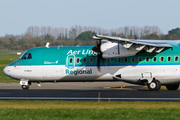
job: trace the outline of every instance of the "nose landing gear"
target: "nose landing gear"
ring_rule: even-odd
[[[20,86],[21,85],[23,90],[28,90],[31,84],[32,83],[27,80],[21,80],[20,82]]]
[[[28,90],[30,86],[32,81],[27,80],[23,80],[23,78],[20,82],[20,84],[23,90]],[[37,81],[38,86],[41,87],[40,81]]]
[[[29,89],[29,85],[22,85],[22,89],[24,90],[28,90]]]

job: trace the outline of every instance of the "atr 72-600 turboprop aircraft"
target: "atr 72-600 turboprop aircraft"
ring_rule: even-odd
[[[161,85],[165,85],[168,90],[176,90],[179,88],[180,80],[180,40],[176,40],[172,41],[168,40],[145,40],[125,39],[117,37],[104,36],[100,35],[96,35],[91,37],[97,41],[97,46],[61,47],[62,46],[54,47],[50,47],[47,43],[46,47],[42,47],[34,48],[28,50],[17,60],[13,62],[4,68],[4,73],[8,76],[15,79],[20,80],[20,84],[23,89],[28,89],[32,82],[37,82],[38,84],[41,82],[60,82],[73,81],[71,82],[80,81],[84,82],[89,81],[121,81],[148,86],[149,90],[156,91],[160,89]]]

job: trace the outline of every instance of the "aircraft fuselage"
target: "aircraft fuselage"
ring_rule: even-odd
[[[179,60],[180,54],[180,46],[173,46],[173,48],[168,48],[159,53],[152,52],[154,53],[143,52],[133,56],[116,58],[109,58],[104,61],[106,62],[101,61],[100,66],[101,75],[98,74],[97,69],[97,57],[98,53],[97,53],[92,50],[93,46],[83,46],[79,47],[45,47],[33,48],[28,50],[17,60],[13,62],[4,68],[4,73],[8,76],[15,79],[20,80],[26,80],[30,82],[60,81],[94,81],[105,80],[112,81],[119,80],[132,83],[139,84],[151,83],[153,79],[156,79],[165,85],[168,84],[180,84],[180,58]],[[148,80],[145,83],[144,80]]]

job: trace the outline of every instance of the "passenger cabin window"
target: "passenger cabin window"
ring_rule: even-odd
[[[163,62],[164,61],[164,57],[160,57],[160,61]]]
[[[70,58],[69,61],[69,63],[72,63],[72,60],[74,59]]]
[[[79,63],[80,59],[78,57],[76,60],[76,63]]]
[[[114,62],[114,58],[111,58],[110,61],[112,64]]]
[[[149,57],[146,57],[146,62],[149,62]]]
[[[121,62],[121,58],[117,58],[117,62]]]
[[[131,60],[131,62],[135,62],[135,57],[132,57]]]
[[[89,62],[92,63],[93,63],[93,58],[91,57]]]
[[[128,62],[128,58],[126,56],[124,59],[124,62]]]
[[[171,61],[171,57],[167,57],[167,61]]]
[[[153,61],[156,62],[157,58],[155,57],[153,57]]]
[[[31,53],[28,53],[28,58],[26,59],[32,59],[32,57]]]
[[[178,56],[176,56],[175,59],[175,61],[178,61]]]
[[[86,63],[86,58],[83,58],[83,63]]]
[[[142,57],[139,57],[138,61],[141,62],[142,61]]]

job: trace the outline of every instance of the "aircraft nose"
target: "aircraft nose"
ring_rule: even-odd
[[[6,66],[3,70],[4,74],[8,76],[10,76],[10,70],[8,66]]]

